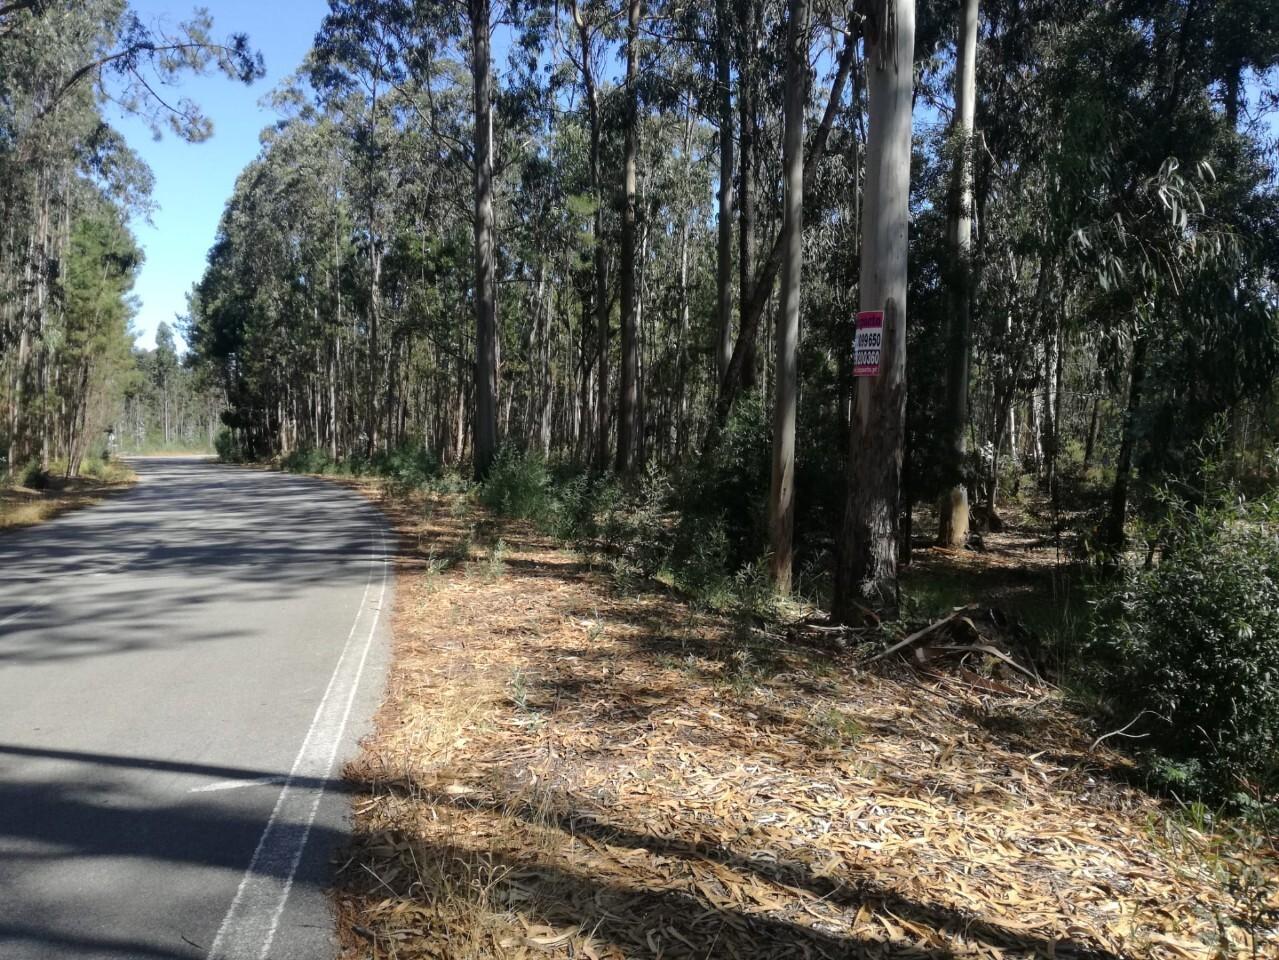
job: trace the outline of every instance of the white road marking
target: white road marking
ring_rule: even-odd
[[[261,785],[279,784],[286,782],[287,778],[283,776],[278,775],[247,779],[237,779],[223,780],[202,786],[192,788],[187,792],[194,793],[215,792],[232,790]]]
[[[388,573],[384,531],[378,523],[378,538],[363,596],[337,665],[231,905],[220,926],[209,953],[209,960],[264,960],[268,955],[323,794],[323,783],[331,775],[377,627],[386,593]],[[381,584],[368,632],[361,644],[356,637],[367,608],[380,553]],[[305,779],[316,784],[301,786],[294,781]]]

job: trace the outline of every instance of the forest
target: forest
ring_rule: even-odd
[[[238,182],[190,305],[186,364],[178,364],[170,332],[153,355],[131,355],[128,290],[141,257],[124,220],[148,202],[149,173],[101,116],[108,99],[190,140],[208,133],[196,106],[158,101],[146,77],[216,69],[247,83],[259,68],[244,36],[215,44],[207,16],[157,37],[118,2],[5,11],[0,49],[5,59],[3,314],[7,458],[10,471],[58,459],[73,471],[109,425],[129,444],[206,445],[222,406],[222,449],[240,457],[367,463],[407,450],[484,480],[496,469],[534,486],[615,475],[650,510],[680,514],[668,550],[682,560],[711,550],[729,575],[762,561],[777,592],[808,591],[844,622],[894,611],[918,513],[950,547],[1002,526],[1001,503],[1031,484],[1050,504],[1058,543],[1108,564],[1125,549],[1132,527],[1169,516],[1165,489],[1205,491],[1205,457],[1223,465],[1231,484],[1270,481],[1279,355],[1279,216],[1272,117],[1279,28],[1265,0],[1126,2],[803,3],[627,4],[597,2],[441,5],[371,0],[332,4],[305,65],[271,94],[281,117]],[[886,310],[882,374],[854,377],[852,348],[859,309]]]
[[[17,503],[37,522],[65,508],[44,497],[87,478],[121,487],[119,517],[134,517],[137,579],[177,583],[192,657],[223,649],[211,582],[251,598],[253,618],[305,645],[318,612],[269,618],[257,604],[302,597],[287,568],[316,590],[394,570],[387,683],[360,752],[341,769],[352,821],[327,891],[346,958],[1073,957],[1270,957],[1279,938],[1279,8],[1277,0],[327,0],[303,60],[272,76],[248,35],[222,32],[205,9],[152,22],[126,0],[0,0],[0,528]],[[132,227],[154,211],[152,171],[116,127],[122,115],[192,144],[215,133],[182,81],[206,75],[253,87],[271,118],[232,189],[183,313],[142,346],[135,287],[146,258]],[[199,790],[301,788],[290,773],[206,764],[224,780]],[[186,498],[166,519],[199,543],[159,544],[165,489]],[[369,527],[368,557],[338,556]],[[129,455],[215,453],[174,464]]]
[[[0,433],[0,463],[6,474],[37,478],[49,471],[73,477],[105,451],[181,445],[206,449],[225,400],[215,385],[180,363],[171,330],[159,335],[155,351],[137,350],[130,324],[136,307],[131,291],[144,257],[128,225],[131,217],[151,211],[152,173],[109,121],[112,112],[138,115],[154,128],[196,143],[212,132],[207,119],[190,99],[168,103],[163,87],[186,75],[216,70],[247,83],[261,75],[261,63],[243,35],[215,39],[211,16],[201,10],[174,28],[149,27],[120,0],[80,3],[25,0],[0,5],[0,212],[4,226],[0,242],[0,394],[5,408]]]
[[[1261,476],[1274,431],[1276,218],[1270,76],[1279,42],[1266,2],[1170,2],[925,4],[773,5],[733,4],[335,4],[295,80],[274,92],[282,117],[238,183],[191,305],[192,363],[212,370],[227,394],[229,442],[250,458],[318,451],[337,463],[413,447],[482,478],[515,456],[625,478],[711,466],[731,438],[769,462],[744,464],[734,522],[759,528],[739,538],[744,560],[767,552],[772,581],[783,593],[824,547],[838,556],[833,604],[844,619],[860,605],[891,607],[914,506],[940,504],[941,539],[962,546],[973,524],[998,525],[1000,502],[1027,472],[1060,508],[1065,484],[1106,488],[1089,545],[1115,551],[1161,479],[1190,477],[1204,437],[1221,434],[1240,475]],[[881,310],[893,299],[881,377],[854,377],[851,348],[858,309]]]
[[[239,179],[190,305],[191,360],[226,392],[222,453],[319,470],[443,472],[484,482],[486,503],[566,531],[604,530],[625,565],[695,593],[715,584],[810,600],[848,626],[889,622],[903,610],[902,580],[917,542],[977,548],[1005,526],[1005,505],[1036,502],[1046,543],[1079,575],[1105,582],[1092,609],[1119,688],[1157,670],[1181,695],[1150,690],[1142,705],[1163,718],[1166,743],[1216,751],[1226,779],[1275,775],[1245,758],[1276,746],[1273,620],[1273,481],[1279,341],[1279,218],[1273,118],[1279,25],[1265,0],[1178,0],[922,2],[510,3],[425,4],[333,1],[305,65],[272,94],[281,117]],[[1155,595],[1176,596],[1239,553],[1233,582],[1202,584],[1200,609],[1170,613]],[[853,352],[860,313],[882,324],[882,349],[868,376]]]
[[[260,79],[263,63],[243,34],[219,40],[205,12],[166,33],[143,23],[122,0],[27,2],[0,5],[0,358],[5,466],[11,477],[57,468],[69,474],[102,450],[108,428],[120,450],[214,446],[227,461],[270,461],[310,473],[384,474],[407,484],[474,491],[485,505],[567,538],[606,544],[618,569],[710,603],[748,604],[765,621],[788,602],[823,610],[825,630],[884,628],[911,615],[914,554],[939,547],[979,557],[1010,527],[1030,525],[1052,558],[1053,656],[1080,664],[1105,713],[1132,720],[1204,795],[1259,803],[1279,789],[1279,621],[1276,460],[1279,433],[1279,189],[1276,172],[1279,16],[1273,0],[452,0],[333,0],[303,64],[268,95],[278,118],[234,186],[182,325],[183,355],[166,327],[152,352],[133,347],[131,286],[143,257],[126,223],[149,203],[150,173],[106,119],[117,108],[194,142],[211,132],[197,105],[161,99],[157,82],[218,70],[237,83]],[[960,583],[956,603],[984,600]]]

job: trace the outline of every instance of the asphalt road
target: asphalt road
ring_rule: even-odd
[[[333,955],[332,922],[323,890],[331,881],[331,855],[344,838],[348,801],[339,774],[380,697],[388,645],[383,634],[391,594],[382,520],[358,495],[323,481],[227,467],[195,460],[139,460],[137,487],[102,504],[22,532],[0,535],[0,958],[260,958],[318,960]]]

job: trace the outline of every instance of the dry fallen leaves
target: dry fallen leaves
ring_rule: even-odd
[[[1252,950],[1199,837],[1151,828],[1165,817],[1155,800],[1121,783],[1119,757],[1097,752],[1053,694],[1027,683],[982,685],[953,674],[876,675],[797,647],[759,645],[736,639],[731,625],[658,592],[620,597],[604,575],[524,527],[502,525],[504,569],[494,577],[465,559],[443,570],[427,558],[461,555],[456,546],[476,536],[475,517],[443,500],[424,498],[391,506],[404,538],[397,595],[395,663],[376,732],[346,773],[356,786],[356,836],[333,890],[347,958],[706,957],[1208,957]],[[1273,943],[1258,942],[1258,956],[1275,955]]]

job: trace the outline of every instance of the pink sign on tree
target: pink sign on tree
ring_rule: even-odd
[[[883,311],[863,311],[858,314],[857,318],[854,349],[854,377],[873,377],[879,375],[883,340]]]

